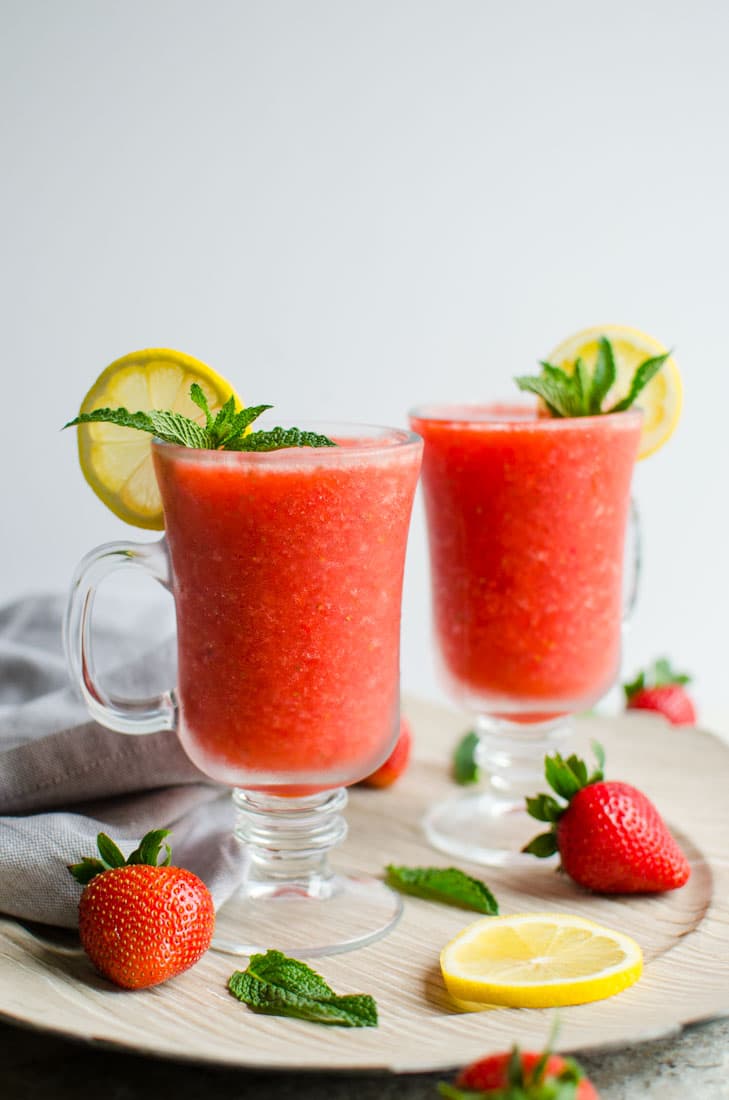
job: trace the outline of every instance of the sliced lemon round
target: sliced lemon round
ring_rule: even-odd
[[[642,973],[642,954],[639,945],[629,937],[578,916],[558,913],[532,913],[481,919],[468,926],[443,949],[439,961],[448,992],[466,1009],[496,1005],[519,1007],[547,1007],[581,1004],[609,997],[633,984]]]
[[[79,412],[88,413],[103,407],[123,407],[132,412],[156,409],[172,410],[204,424],[205,416],[189,397],[191,385],[197,381],[205,394],[212,412],[220,408],[231,395],[241,404],[229,383],[205,364],[183,353],[167,349],[147,349],[131,353],[115,361],[102,372],[84,398]],[[150,434],[102,421],[77,426],[80,465],[85,478],[98,497],[120,518],[135,526],[156,530],[164,528],[162,505],[153,467]]]
[[[659,341],[637,329],[622,325],[610,324],[585,329],[564,340],[547,358],[548,362],[571,372],[578,357],[591,368],[595,363],[600,338],[604,336],[610,341],[613,348],[617,377],[614,385],[606,397],[603,407],[609,408],[626,395],[636,369],[644,360],[664,354],[667,350]],[[683,394],[681,375],[673,357],[669,357],[660,370],[640,393],[634,405],[644,413],[643,431],[638,459],[647,457],[663,446],[675,430],[681,413]]]

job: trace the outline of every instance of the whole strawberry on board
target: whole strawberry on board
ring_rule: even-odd
[[[79,904],[79,933],[84,950],[98,970],[117,985],[129,989],[139,989],[158,984],[192,967],[210,946],[215,920],[213,902],[206,885],[190,871],[172,866],[170,846],[165,845],[165,859],[158,863],[162,845],[170,830],[155,830],[145,835],[137,849],[126,859],[115,843],[104,833],[98,834],[97,843],[100,858],[85,858],[68,868],[72,875],[84,888]]]
[[[547,1051],[541,1053],[521,1052],[516,1046],[510,1051],[490,1055],[470,1065],[459,1073],[454,1084],[440,1083],[438,1087],[440,1094],[448,1100],[551,1100],[599,1100],[599,1095],[592,1084],[575,1061]]]
[[[691,875],[689,863],[655,807],[645,794],[627,783],[603,780],[604,756],[601,745],[592,742],[598,766],[590,775],[585,762],[573,754],[566,761],[558,754],[545,757],[545,775],[558,800],[549,793],[526,799],[529,815],[550,824],[550,830],[534,838],[522,851],[544,858],[559,852],[562,869],[577,883],[598,893],[649,893],[667,891],[683,886]]]
[[[675,672],[666,658],[657,659],[646,671],[641,671],[634,681],[623,685],[627,709],[639,709],[659,713],[674,725],[696,725],[696,712],[694,704],[685,686],[691,682],[691,677],[684,673]]]
[[[361,781],[362,785],[374,788],[385,788],[391,786],[406,770],[410,759],[412,747],[412,732],[409,722],[405,717],[401,717],[398,739],[389,757],[378,769]]]

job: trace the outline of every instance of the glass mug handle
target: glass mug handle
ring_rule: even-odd
[[[642,548],[640,518],[635,499],[631,496],[629,511],[625,549],[625,576],[623,588],[623,628],[629,626],[637,602],[642,562]]]
[[[126,734],[145,734],[176,727],[177,708],[174,693],[166,692],[154,697],[136,700],[114,697],[100,685],[97,678],[92,640],[93,607],[98,586],[107,575],[120,569],[136,569],[153,578],[169,591],[170,585],[168,556],[164,538],[154,543],[109,542],[89,552],[80,562],[73,579],[64,626],[64,641],[68,665],[74,684],[79,687],[91,716],[102,725],[114,731]]]

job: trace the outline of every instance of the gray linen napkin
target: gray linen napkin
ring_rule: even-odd
[[[173,862],[191,869],[207,882],[217,907],[231,895],[245,872],[245,853],[232,834],[234,815],[229,791],[213,784],[187,759],[174,734],[168,731],[144,736],[117,735],[89,719],[84,704],[69,683],[62,650],[61,627],[65,601],[60,596],[36,596],[0,608],[0,911],[18,918],[66,927],[76,927],[79,889],[65,867],[85,855],[95,855],[95,834],[107,830],[128,855],[148,829],[162,827],[172,829]],[[148,695],[163,671],[173,666],[173,642],[156,647],[136,660],[130,658],[145,630],[121,633],[109,613],[95,616],[94,632],[97,648],[115,663],[114,690],[137,696]]]

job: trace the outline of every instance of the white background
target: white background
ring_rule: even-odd
[[[412,403],[434,399],[483,400],[512,393],[511,376],[524,373],[568,333],[610,320],[634,324],[674,347],[687,385],[684,418],[669,446],[638,469],[635,488],[643,518],[645,553],[642,594],[626,649],[625,672],[665,651],[694,674],[704,716],[729,706],[726,659],[729,243],[729,7],[714,0],[674,2],[522,0],[5,0],[0,4],[2,361],[0,600],[65,587],[80,554],[99,541],[136,535],[104,510],[80,477],[72,434],[58,432],[102,367],[131,349],[158,345],[183,349],[228,375],[249,403],[270,402],[290,418],[330,417],[402,424]],[[438,698],[430,646],[425,535],[418,503],[411,538],[403,622],[404,690]]]

